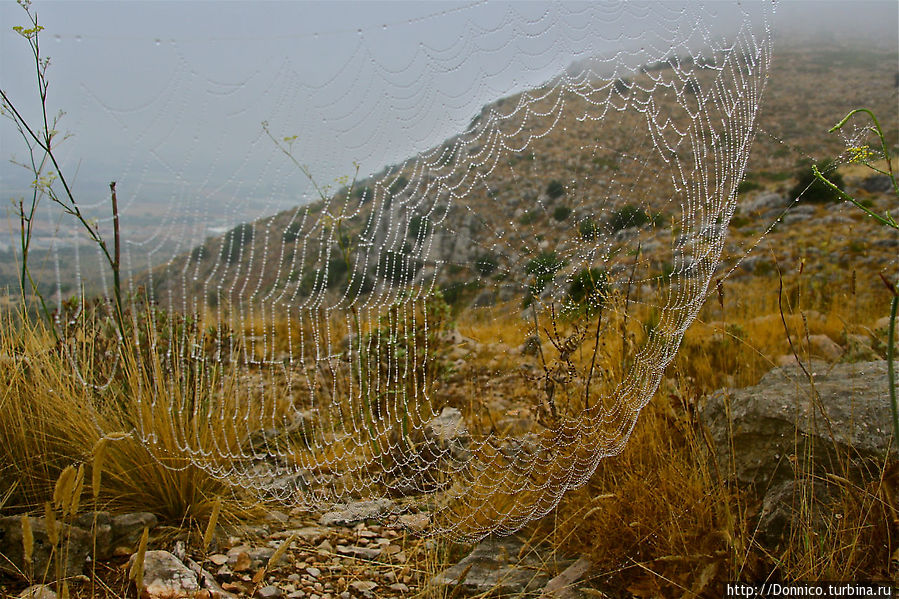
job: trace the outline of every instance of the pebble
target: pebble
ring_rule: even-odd
[[[282,590],[276,586],[272,585],[268,585],[257,590],[254,596],[260,599],[275,599],[282,596]]]
[[[217,566],[222,566],[227,563],[229,559],[227,555],[219,554],[214,554],[209,556],[208,560]]]
[[[376,582],[370,581],[360,581],[354,581],[350,583],[350,587],[358,591],[363,592],[370,592],[378,586]]]

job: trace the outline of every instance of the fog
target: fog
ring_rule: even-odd
[[[207,232],[304,202],[313,197],[308,182],[263,132],[263,120],[277,138],[297,135],[292,154],[325,186],[358,170],[363,177],[461,132],[484,104],[551,79],[573,61],[622,49],[653,48],[663,43],[641,28],[648,10],[679,27],[688,27],[693,3],[632,3],[619,13],[597,3],[485,2],[263,2],[39,2],[31,7],[40,17],[43,54],[50,56],[50,111],[65,110],[60,129],[73,135],[58,148],[65,168],[85,209],[105,215],[107,182],[117,179],[126,222],[137,227],[163,222],[175,211],[194,210],[194,220],[207,223]],[[899,5],[895,2],[783,2],[778,4],[772,20],[778,44],[858,42],[894,48],[899,44]],[[38,117],[33,65],[26,42],[10,28],[26,22],[23,10],[13,2],[0,4],[0,82],[15,104],[30,120]],[[7,161],[26,158],[24,142],[7,118],[0,125],[0,196],[5,202],[27,195],[32,175]],[[724,35],[740,19],[740,3],[711,2],[706,13]],[[603,39],[588,37],[585,25],[600,23],[605,29]]]

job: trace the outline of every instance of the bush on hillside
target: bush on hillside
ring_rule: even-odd
[[[842,199],[838,192],[816,178],[813,173],[810,166],[805,165],[797,174],[799,180],[789,193],[792,198],[801,197],[805,201],[813,203],[826,203],[837,202]],[[818,170],[823,174],[825,178],[842,191],[845,187],[843,178],[830,161],[826,161],[818,165]]]

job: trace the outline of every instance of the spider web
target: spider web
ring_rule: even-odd
[[[602,459],[620,452],[705,298],[720,257],[749,152],[770,57],[769,5],[547,4],[482,17],[483,4],[468,5],[376,28],[351,28],[293,36],[298,55],[321,56],[329,68],[316,76],[288,60],[233,84],[196,72],[186,40],[158,40],[172,69],[159,92],[125,110],[126,100],[92,97],[175,183],[149,231],[125,238],[126,288],[146,290],[154,307],[154,328],[167,333],[142,340],[166,355],[136,416],[136,432],[150,447],[158,447],[162,427],[177,440],[177,455],[239,487],[307,509],[343,509],[345,518],[419,513],[417,531],[469,539],[513,531],[550,511],[566,491],[584,484]],[[251,123],[262,101],[265,125],[250,138],[242,163],[230,164],[222,147],[227,138],[201,140],[202,125],[185,121],[186,88],[205,90],[209,121]],[[437,387],[476,354],[493,354],[488,377],[521,380],[520,397],[448,399]],[[124,169],[122,222],[137,215],[158,174],[132,151]],[[123,363],[97,370],[75,349],[69,358],[85,384],[108,386]],[[468,339],[449,323],[464,316],[482,323],[483,338]],[[378,52],[388,35],[409,35],[409,47],[395,55]],[[416,39],[423,21],[453,32],[447,39]],[[198,40],[208,51],[270,39]],[[75,243],[77,280],[89,258]],[[57,305],[64,296],[57,240]],[[211,399],[193,401],[198,388],[218,389]],[[107,273],[98,266],[102,289],[111,292]],[[154,114],[148,125],[133,115]],[[359,161],[354,176],[346,157]]]

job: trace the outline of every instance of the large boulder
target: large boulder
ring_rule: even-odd
[[[64,551],[55,550],[49,538],[44,518],[29,517],[33,540],[33,548],[30,567],[25,563],[24,556],[22,516],[0,517],[0,570],[17,576],[28,575],[38,580],[55,576],[55,556],[64,555],[63,576],[72,577],[81,574],[92,543],[89,533],[79,527],[56,523],[60,543]]]
[[[201,588],[196,574],[172,554],[166,551],[158,550],[146,552],[144,556],[142,585],[138,590],[138,594],[141,599],[198,599],[207,595]],[[128,566],[132,566],[134,561],[138,556],[133,554]]]
[[[455,596],[479,596],[489,593],[493,596],[517,596],[523,593],[534,593],[545,586],[549,578],[542,570],[544,563],[539,555],[529,551],[522,556],[524,542],[514,537],[486,539],[474,548],[470,554],[461,561],[435,576],[431,581],[439,588],[447,588]]]
[[[158,525],[158,519],[154,514],[146,512],[138,512],[115,515],[103,511],[80,513],[74,522],[77,526],[87,531],[95,531],[96,541],[96,559],[103,560],[110,558],[118,548],[126,552],[134,550],[145,528],[152,530]]]
[[[719,467],[723,474],[738,481],[768,488],[793,478],[796,469],[863,479],[875,476],[884,460],[891,441],[892,429],[886,362],[880,361],[830,365],[813,360],[806,368],[812,374],[813,386],[797,363],[773,369],[754,387],[718,391],[709,398],[701,412],[701,417],[712,438]]]

